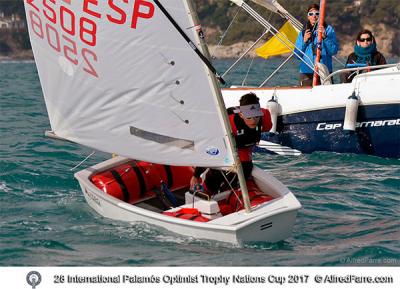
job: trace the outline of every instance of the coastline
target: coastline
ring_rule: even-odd
[[[6,55],[1,55],[0,53],[0,62],[9,61],[27,61],[34,60],[34,58],[32,50],[20,50],[20,51]]]
[[[232,58],[239,58],[243,52],[253,45],[253,42],[240,42],[227,46],[208,45],[209,51],[213,58],[221,59]],[[353,52],[353,44],[347,41],[340,49],[336,56],[340,58],[346,59],[349,54]],[[392,58],[399,59],[400,57],[399,55],[393,55],[384,49],[379,50],[387,59]],[[250,51],[246,57],[251,57],[249,58],[257,57],[255,50],[258,47],[263,45],[265,43],[260,43],[262,44],[257,45]],[[285,57],[288,55],[283,55],[280,57]]]
[[[246,42],[240,42],[230,45],[223,45],[219,46],[215,45],[208,45],[209,51],[212,58],[219,59],[236,59],[240,57],[244,51],[246,51],[253,43],[251,40]],[[34,60],[34,58],[32,50],[21,50],[5,55],[0,54],[0,61],[25,61]],[[350,43],[342,46],[341,50],[339,52],[336,56],[340,58],[345,58],[353,51],[353,47]],[[394,58],[398,63],[400,60],[400,56],[392,55],[385,50],[381,50],[387,59]],[[247,58],[252,58],[257,56],[255,52],[255,47],[246,55]],[[264,43],[260,43],[257,47],[262,45]],[[282,57],[286,57],[283,54]]]

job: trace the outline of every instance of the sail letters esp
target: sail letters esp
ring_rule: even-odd
[[[129,0],[123,0],[121,4],[121,0],[108,0],[107,4],[110,11],[106,14],[106,18],[111,22],[120,25],[126,24],[128,17],[129,13],[125,12],[129,9]],[[135,0],[133,4],[133,8],[131,20],[130,25],[131,28],[136,29],[138,25],[138,20],[141,18],[145,19],[149,19],[153,17],[155,8],[153,4],[146,0]],[[83,0],[83,12],[84,12],[99,19],[103,16],[100,13],[96,11],[96,7],[98,7],[98,0]]]
[[[138,0],[140,1],[135,1],[134,9],[132,18],[132,22],[131,27],[135,29],[136,29],[138,18],[142,18],[147,19],[151,18],[154,14],[154,6],[152,3],[142,0]],[[141,12],[141,7],[143,6],[148,8],[148,9],[147,13]]]

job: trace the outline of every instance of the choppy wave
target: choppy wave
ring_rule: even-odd
[[[360,155],[325,153],[315,153],[294,158],[281,156],[256,156],[255,162],[264,169],[268,170],[289,187],[296,195],[303,206],[299,213],[292,237],[276,244],[260,243],[240,248],[228,244],[190,238],[170,233],[142,224],[128,224],[105,219],[93,212],[87,205],[73,176],[72,168],[92,152],[88,149],[46,138],[43,133],[49,126],[39,82],[34,64],[20,63],[0,63],[0,117],[1,121],[0,166],[0,265],[7,266],[67,265],[76,266],[149,266],[306,266],[329,265],[341,266],[400,265],[400,228],[399,224],[400,206],[400,161]],[[101,153],[97,153],[83,165],[92,165],[109,157]]]

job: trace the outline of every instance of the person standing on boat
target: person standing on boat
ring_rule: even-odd
[[[312,85],[314,70],[310,67],[314,67],[318,41],[318,33],[321,32],[323,40],[322,43],[322,47],[320,63],[326,65],[330,73],[333,71],[332,62],[332,56],[336,55],[339,49],[339,45],[336,36],[335,32],[332,26],[326,24],[322,27],[318,27],[319,13],[319,4],[311,4],[307,11],[307,23],[305,29],[300,32],[296,41],[295,48],[296,54],[301,57],[300,72],[300,86],[310,86]]]
[[[255,145],[260,141],[262,132],[268,132],[272,127],[271,117],[269,111],[260,107],[259,98],[253,93],[249,93],[242,96],[239,102],[241,106],[228,109],[230,123],[235,139],[239,157],[242,164],[245,179],[250,178],[253,167],[252,156],[252,152]],[[206,175],[204,186],[205,192],[209,194],[217,194],[221,189],[226,189],[230,187],[225,184],[225,178],[220,170],[209,169]],[[200,176],[207,168],[197,167],[194,172],[194,174],[190,181],[190,187],[192,188],[196,185],[201,184]],[[232,174],[226,173],[227,178],[231,181],[236,177]]]
[[[361,67],[369,66],[382,65],[386,64],[386,59],[377,49],[376,41],[371,31],[366,29],[364,29],[357,34],[356,42],[354,47],[354,51],[348,57],[346,63],[346,68]],[[341,78],[342,82],[348,83],[352,81],[356,74],[363,72],[371,71],[371,68],[366,70],[362,70],[355,72],[352,71],[341,74]]]

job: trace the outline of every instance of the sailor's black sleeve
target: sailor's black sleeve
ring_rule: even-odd
[[[207,169],[203,167],[196,167],[194,171],[193,176],[197,178],[200,178],[200,175]]]

